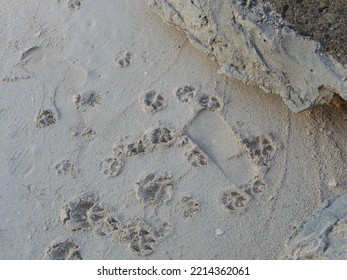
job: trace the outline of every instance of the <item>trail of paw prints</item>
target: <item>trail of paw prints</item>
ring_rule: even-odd
[[[65,239],[67,240],[59,241],[53,241],[46,249],[45,255],[44,255],[43,259],[48,260],[82,260],[82,257],[79,251],[80,248],[78,244],[76,243],[71,239]]]
[[[114,177],[119,175],[122,171],[124,166],[124,162],[122,160],[115,157],[111,157],[104,160],[100,163],[99,170],[105,175],[109,177]]]
[[[135,191],[137,200],[142,204],[146,206],[149,205],[154,206],[158,206],[170,200],[172,193],[174,185],[173,176],[169,174],[161,174],[158,172],[154,172],[150,173],[145,173],[140,176],[136,184]]]
[[[201,208],[200,204],[196,199],[191,196],[186,196],[182,197],[179,203],[180,210],[181,214],[184,218],[191,218],[195,216],[196,214],[200,212]]]
[[[253,165],[255,170],[253,179],[246,183],[239,186],[238,187],[240,191],[231,190],[223,194],[222,203],[227,209],[232,210],[236,210],[243,207],[248,204],[251,198],[256,197],[264,192],[268,188],[268,184],[266,181],[266,174],[270,167],[270,163],[273,156],[276,150],[276,148],[271,137],[262,135],[258,136],[251,136],[245,137],[238,133],[237,137],[246,155],[248,155]]]
[[[235,129],[231,127],[221,120],[219,126],[219,119],[213,115],[201,115],[202,112],[207,110],[213,112],[221,110],[224,107],[222,102],[217,96],[205,94],[192,85],[185,85],[174,91],[174,94],[181,103],[186,103],[195,114],[193,118],[183,129],[186,135],[177,138],[176,143],[177,146],[187,146],[185,156],[188,162],[194,167],[202,167],[208,165],[209,161],[213,162],[233,184],[231,190],[223,194],[222,204],[229,210],[235,210],[244,208],[252,198],[264,192],[268,186],[265,177],[270,165],[271,160],[276,150],[276,147],[270,135],[249,136],[239,130]],[[201,122],[201,116],[210,118],[211,124],[208,128],[209,135],[224,135],[226,130],[231,132],[224,137],[230,137],[230,141],[234,141],[235,147],[240,146],[240,154],[233,155],[236,159],[242,156],[242,161],[251,163],[247,171],[251,172],[247,182],[238,185],[234,184],[232,176],[232,170],[230,170],[226,156],[221,150],[210,148],[214,146],[213,137],[209,137],[202,139],[199,133],[196,134],[197,139],[193,138],[195,130],[200,131],[207,128],[205,122]],[[225,147],[230,153],[232,152],[230,147]],[[205,152],[201,147],[209,147]],[[224,124],[225,128],[222,128]]]
[[[138,101],[142,109],[145,113],[155,113],[161,110],[165,107],[165,100],[163,96],[155,91],[156,90],[149,90],[140,95]]]
[[[172,130],[164,126],[156,126],[158,127],[153,127],[144,132],[140,137],[131,142],[126,144],[122,144],[117,146],[113,149],[115,156],[122,157],[120,156],[126,157],[130,157],[135,156],[149,152],[155,149],[171,146],[175,139],[175,135]]]
[[[44,128],[55,124],[56,122],[56,118],[55,114],[52,110],[46,109],[47,110],[40,109],[39,110],[35,118],[35,126],[38,128]]]
[[[116,65],[121,68],[125,68],[130,66],[133,56],[133,54],[129,51],[125,50],[117,54],[115,61],[116,61]]]
[[[60,212],[60,220],[68,230],[73,232],[80,231],[92,231],[94,235],[104,237],[108,236],[112,237],[115,241],[120,242],[132,252],[139,256],[146,256],[152,254],[157,243],[172,231],[172,225],[168,222],[158,222],[155,224],[149,224],[146,220],[140,219],[130,219],[123,223],[116,216],[112,210],[98,202],[93,194],[86,193],[74,198],[63,206]],[[50,258],[67,258],[78,252],[79,246],[68,240],[67,243],[55,243],[47,249],[46,255]],[[62,253],[59,251],[65,251]]]
[[[217,96],[201,93],[198,89],[191,85],[185,85],[181,87],[180,87],[174,91],[174,94],[181,103],[187,103],[192,111],[194,112],[198,112],[202,110],[206,110],[215,111],[222,109],[223,105],[221,101]]]

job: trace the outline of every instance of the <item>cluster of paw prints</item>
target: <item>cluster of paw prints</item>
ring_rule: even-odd
[[[256,196],[266,190],[267,186],[264,178],[270,166],[270,161],[276,149],[274,144],[270,136],[267,137],[263,135],[254,137],[255,136],[246,137],[236,134],[238,138],[239,142],[245,151],[245,153],[249,155],[251,161],[257,172],[253,179],[247,183],[224,192],[221,199],[223,204],[227,209],[231,210],[235,210],[244,208],[252,198]]]
[[[157,149],[161,149],[171,147],[185,147],[184,155],[188,163],[197,168],[207,166],[209,159],[205,152],[201,149],[184,133],[175,131],[163,125],[159,125],[146,130],[141,136],[134,140],[124,144],[118,145],[113,149],[112,157],[106,159],[100,163],[100,171],[105,175],[110,177],[119,175],[124,167],[127,159],[132,157],[141,155]],[[265,135],[247,137],[234,133],[239,143],[244,150],[257,170],[256,174],[250,182],[233,188],[223,193],[221,199],[223,205],[230,210],[237,210],[245,207],[252,197],[262,193],[267,187],[264,177],[268,170],[270,161],[275,151],[275,147],[270,136],[263,136]],[[216,96],[209,95],[198,92],[196,88],[192,86],[186,85],[177,89],[174,93],[180,103],[187,103],[193,111],[198,113],[202,110],[208,110],[214,111],[222,109],[222,104]],[[164,97],[152,90],[140,94],[139,102],[145,113],[155,113],[165,107],[165,101]],[[153,194],[156,193],[153,189],[149,191]],[[142,202],[150,199],[142,198]]]
[[[127,143],[123,143],[116,146],[113,150],[112,156],[103,160],[100,164],[100,171],[105,175],[111,177],[119,175],[124,167],[126,159],[132,157],[141,155],[157,149],[161,149],[174,146],[179,147],[186,146],[185,156],[187,160],[192,166],[197,167],[207,165],[208,161],[208,156],[183,133],[175,131],[167,126],[160,124],[143,132],[141,136]],[[192,86],[184,86],[177,89],[174,93],[180,102],[187,102],[194,111],[209,110],[214,111],[220,109],[222,106],[218,98],[214,96],[200,93]],[[139,104],[145,113],[155,113],[165,108],[165,99],[163,95],[152,89],[141,94],[138,99]]]
[[[123,220],[115,212],[112,208],[104,205],[97,200],[95,195],[90,193],[85,193],[65,203],[61,209],[59,219],[66,229],[72,233],[81,231],[84,232],[90,232],[96,236],[101,237],[111,237],[114,241],[122,244],[133,253],[139,256],[147,256],[152,254],[159,242],[170,234],[172,230],[172,226],[169,222],[163,221],[152,223],[146,220],[137,218],[133,219]],[[161,204],[170,199],[174,181],[171,175],[156,173],[151,173],[141,174],[135,187],[136,198],[142,203],[151,206]],[[82,255],[80,251],[80,246],[71,238],[64,240],[54,240],[47,248],[43,259],[62,259],[71,260],[82,259]],[[191,197],[183,197],[180,203],[183,217],[193,217],[200,209],[200,204]]]

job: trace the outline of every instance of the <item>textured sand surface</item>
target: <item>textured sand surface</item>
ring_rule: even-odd
[[[0,138],[0,223],[1,259],[274,259],[283,257],[286,241],[292,234],[294,228],[319,208],[324,199],[346,191],[346,176],[347,114],[344,109],[326,106],[295,115],[284,106],[280,98],[216,73],[219,67],[193,48],[184,35],[166,25],[141,1],[82,0],[78,1],[31,1],[0,2],[0,39],[3,46],[0,51],[0,126],[2,134]]]

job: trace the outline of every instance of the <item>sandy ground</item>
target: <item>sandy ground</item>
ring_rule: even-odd
[[[214,259],[279,259],[285,250],[285,243],[295,226],[317,209],[325,198],[345,192],[347,181],[346,177],[347,113],[342,109],[327,106],[297,114],[291,113],[278,97],[217,74],[218,67],[192,47],[184,35],[166,25],[141,1],[84,0],[76,1],[59,0],[31,1],[1,1],[0,6],[0,65],[0,145],[0,223],[1,259]]]

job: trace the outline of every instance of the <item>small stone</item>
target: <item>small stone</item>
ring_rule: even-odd
[[[331,188],[333,188],[337,186],[337,183],[335,179],[334,178],[332,179],[328,182],[328,186]]]
[[[221,229],[222,228],[217,228],[216,231],[216,235],[220,235],[218,236],[223,235],[225,234],[225,230]]]

